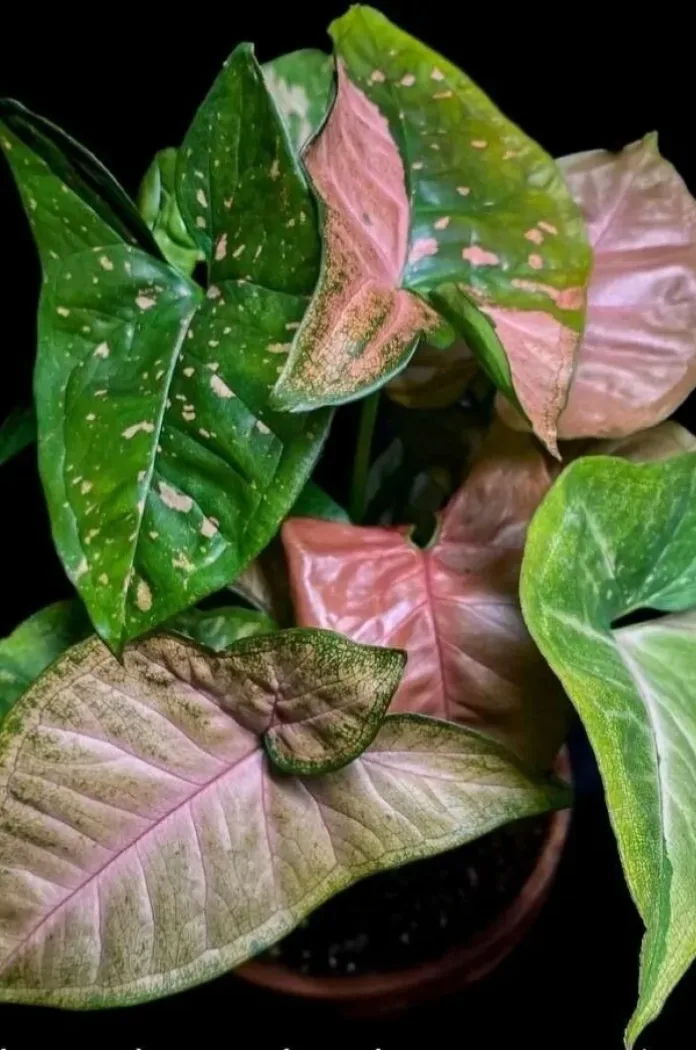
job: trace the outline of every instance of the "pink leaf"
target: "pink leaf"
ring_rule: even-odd
[[[565,792],[546,778],[531,778],[494,745],[452,725],[406,717],[386,719],[367,753],[338,771],[319,776],[281,775],[270,765],[261,738],[274,761],[323,759],[389,701],[402,663],[400,654],[357,647],[345,639],[299,630],[246,640],[218,657],[173,638],[150,638],[126,649],[123,665],[95,638],[71,649],[18,701],[0,733],[0,1000],[79,1008],[123,1005],[165,995],[223,973],[288,933],[309,911],[351,882],[369,873],[456,846],[509,821],[566,804]]]
[[[526,630],[518,603],[518,577],[528,521],[552,482],[552,468],[531,437],[516,435],[499,425],[490,435],[466,483],[446,508],[434,543],[425,551],[410,543],[408,528],[359,527],[310,519],[290,519],[283,527],[282,535],[289,563],[297,622],[337,629],[357,641],[402,647],[408,654],[407,668],[390,710],[416,712],[447,718],[491,733],[524,758],[543,765],[554,757],[565,730],[565,706],[560,702],[557,686]]]
[[[560,419],[559,437],[620,437],[649,427],[669,416],[696,385],[696,204],[673,166],[660,156],[654,134],[614,155],[601,150],[566,157],[560,163],[572,193],[584,211],[594,252],[594,266],[589,287],[587,322],[567,405]]]
[[[352,83],[339,61],[337,98],[326,126],[305,156],[305,162],[323,206],[324,259],[319,284],[298,333],[274,393],[278,406],[295,410],[354,399],[384,381],[407,361],[421,332],[438,327],[438,316],[418,296],[399,287],[402,272],[407,261],[410,214],[403,164],[384,117],[373,103]],[[410,254],[422,258],[437,250],[435,240],[413,243]]]

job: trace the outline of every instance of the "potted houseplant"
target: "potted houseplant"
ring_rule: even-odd
[[[0,999],[78,1009],[123,1005],[172,993],[230,970],[277,945],[275,960],[254,963],[246,977],[309,994],[365,997],[348,966],[339,992],[291,965],[304,942],[284,939],[322,903],[368,875],[412,862],[438,863],[451,881],[473,869],[467,901],[500,854],[515,876],[490,902],[489,924],[442,964],[404,970],[383,995],[470,979],[497,962],[535,915],[562,843],[570,797],[560,753],[574,706],[595,750],[629,888],[646,926],[638,1005],[626,1033],[629,1046],[655,1016],[696,953],[693,860],[696,788],[690,760],[696,738],[696,454],[692,436],[668,418],[696,385],[696,205],[651,136],[615,155],[599,151],[554,161],[500,113],[463,73],[368,7],[355,7],[331,26],[333,53],[297,52],[261,68],[246,44],[233,51],[178,149],[157,153],[135,203],[97,160],[65,133],[13,100],[0,103],[0,143],[15,177],[44,267],[33,410],[14,414],[0,431],[0,460],[38,436],[39,465],[56,548],[79,597],[39,612],[0,644]],[[314,480],[329,430],[337,432],[360,401],[347,511]],[[416,864],[403,868],[406,899],[429,881]]]

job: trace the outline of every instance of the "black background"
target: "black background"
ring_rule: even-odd
[[[39,1047],[199,1050],[215,1044],[261,1050],[349,1047],[353,1050],[409,1050],[426,1042],[475,1050],[504,1048],[620,1050],[622,1029],[635,1001],[640,924],[623,883],[596,776],[580,733],[575,743],[578,798],[572,834],[552,896],[538,925],[510,960],[479,986],[435,1007],[413,1011],[392,1022],[356,1025],[335,1021],[322,1007],[282,1002],[228,977],[165,1001],[125,1010],[90,1014],[72,1014],[0,1005],[0,1049],[29,1050]],[[255,41],[260,61],[301,46],[328,46],[323,27],[344,9],[343,3],[275,7],[261,2],[245,6],[192,4],[189,9],[92,6],[86,15],[60,4],[51,14],[15,7],[3,30],[0,90],[55,121],[92,150],[133,193],[156,148],[177,144],[227,54],[242,40]],[[435,1],[417,4],[382,1],[381,10],[463,67],[517,123],[555,155],[597,147],[618,148],[656,128],[662,150],[696,192],[696,160],[692,135],[693,63],[688,39],[667,21],[607,25],[605,9],[554,17],[527,5],[504,15],[502,6],[482,5],[476,11]],[[0,493],[1,637],[36,609],[71,592],[51,545],[32,449],[2,469]],[[0,418],[30,391],[39,272],[28,230],[6,168],[0,165]],[[696,994],[696,972],[686,976],[661,1018],[639,1043],[639,1048],[674,1050],[693,1045],[692,995]],[[677,415],[693,428],[694,397]]]

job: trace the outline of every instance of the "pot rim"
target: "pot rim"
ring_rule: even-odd
[[[482,977],[497,965],[518,942],[537,916],[545,900],[558,867],[571,822],[572,810],[554,811],[550,816],[547,834],[533,869],[515,898],[493,922],[464,942],[454,946],[439,958],[402,969],[361,976],[307,976],[280,963],[254,958],[234,970],[235,975],[253,984],[299,997],[337,1002],[373,1000],[396,994],[403,994],[428,984],[443,982],[447,977],[463,970],[467,970],[467,983]],[[555,768],[563,778],[569,778],[570,769],[567,751],[563,749]]]

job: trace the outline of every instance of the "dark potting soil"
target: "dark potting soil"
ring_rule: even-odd
[[[353,976],[388,972],[435,960],[491,923],[513,901],[535,866],[548,826],[548,818],[531,818],[501,829],[458,849],[369,877],[326,902],[290,934],[262,956],[311,976]]]

